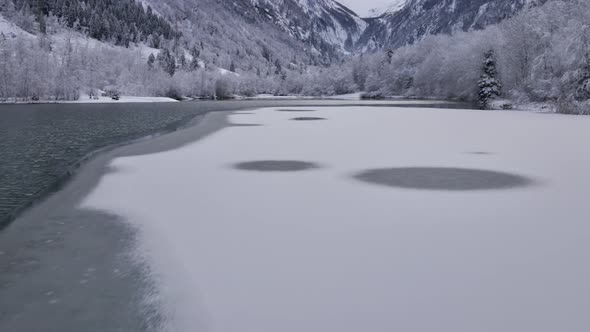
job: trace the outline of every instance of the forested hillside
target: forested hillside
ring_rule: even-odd
[[[501,98],[505,98],[517,103],[540,102],[554,103],[562,113],[590,113],[590,2],[583,0],[550,0],[544,5],[526,10],[510,19],[481,31],[465,32],[460,31],[450,35],[431,36],[413,45],[403,47],[384,55],[367,56],[354,60],[355,83],[374,97],[384,96],[431,97],[477,101],[480,93],[480,85],[485,74],[485,54],[492,50],[497,73],[495,77],[502,86]]]
[[[171,40],[180,36],[165,19],[155,14],[150,6],[145,7],[140,3],[133,0],[0,0],[1,13],[8,19],[12,19],[23,29],[32,33],[38,32],[47,33],[47,21],[60,21],[63,25],[76,31],[87,33],[91,37],[99,40],[112,42],[116,45],[127,46],[131,43],[146,42],[158,49],[161,39]]]
[[[486,96],[484,106],[488,108],[488,100],[504,98],[516,103],[545,102],[555,103],[562,112],[590,113],[590,32],[586,22],[590,22],[590,2],[583,0],[519,1],[506,10],[497,0],[479,1],[480,7],[467,6],[465,1],[456,2],[457,7],[448,7],[451,3],[445,0],[433,0],[424,15],[434,15],[436,7],[444,12],[431,22],[431,28],[409,45],[359,54],[346,54],[347,45],[365,27],[347,9],[327,0],[289,0],[263,5],[263,1],[237,0],[233,2],[210,0],[159,0],[150,2],[151,6],[131,0],[0,0],[0,26],[11,33],[0,33],[0,100],[66,100],[94,94],[99,90],[115,90],[132,95],[213,98],[227,98],[260,94],[287,95],[330,95],[364,91],[371,97],[399,96],[421,98],[425,97],[477,101]],[[427,4],[421,0],[407,2],[414,10]],[[476,30],[450,27],[477,24],[481,24]],[[462,3],[466,9],[462,17],[457,11]],[[500,18],[500,23],[481,28]],[[317,31],[317,37],[303,31]],[[513,18],[501,20],[502,13]],[[474,11],[480,12],[480,17],[472,17]],[[306,17],[305,22],[296,18],[302,15]],[[322,43],[314,42],[313,38],[321,38]],[[280,3],[294,7],[277,7]]]

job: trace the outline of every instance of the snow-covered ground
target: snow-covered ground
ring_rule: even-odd
[[[356,93],[347,94],[332,96],[334,97],[328,97],[332,99],[347,100],[361,100],[361,98],[362,92],[358,92]]]
[[[101,96],[96,99],[92,99],[86,94],[82,94],[79,100],[73,101],[64,101],[64,103],[133,103],[166,102],[179,102],[176,100],[171,98],[165,97],[150,97],[128,96],[121,96],[119,100],[114,100],[109,97],[105,97]]]
[[[328,96],[315,96],[295,95],[277,96],[270,94],[261,94],[251,97],[247,97],[244,99],[277,99],[279,100],[284,99],[314,99],[337,100],[360,100],[364,92],[356,92],[356,93]],[[447,101],[436,99],[409,99],[399,96],[398,96],[387,99],[367,99],[363,100],[363,104],[439,104],[454,103],[451,101]]]
[[[166,102],[179,102],[176,100],[171,98],[165,97],[151,97],[129,96],[121,96],[119,100],[114,100],[109,97],[98,97],[98,99],[90,99],[87,94],[82,94],[79,100],[65,101],[45,100],[33,101],[29,100],[27,101],[8,99],[5,101],[0,101],[0,104],[42,104],[46,103],[71,104],[101,103],[143,103]]]
[[[299,332],[417,331],[490,332],[586,332],[590,323],[590,265],[590,210],[587,203],[590,192],[590,155],[587,151],[590,118],[536,113],[370,107],[329,107],[310,112],[278,112],[271,108],[230,116],[233,123],[262,125],[229,127],[183,148],[163,153],[117,159],[112,164],[117,171],[106,175],[82,206],[109,211],[123,216],[140,230],[139,249],[157,278],[171,330],[237,332],[264,331]],[[355,175],[368,169],[415,167],[416,174],[401,179],[407,186],[436,184],[438,174],[422,168],[485,170],[527,177],[512,188],[485,190],[421,190],[376,185],[356,180]],[[292,160],[316,163],[318,167],[303,172],[260,172],[235,169],[232,164],[260,160]],[[290,121],[300,116],[321,117],[324,121]],[[458,178],[443,179],[447,184],[465,180],[459,171]]]

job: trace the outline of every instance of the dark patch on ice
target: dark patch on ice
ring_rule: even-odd
[[[529,186],[534,184],[533,180],[519,175],[493,171],[473,169],[454,168],[416,167],[409,168],[389,168],[368,170],[354,175],[355,179],[365,182],[378,185],[401,188],[428,190],[465,191],[469,190],[483,190],[506,189]]]
[[[261,124],[250,124],[244,123],[246,124],[231,124],[230,127],[255,127],[264,126]]]
[[[323,120],[327,120],[326,118],[318,117],[295,117],[297,118],[293,118],[290,120],[297,121],[312,121]]]
[[[303,171],[307,170],[320,168],[320,166],[314,163],[310,162],[290,160],[262,160],[260,161],[254,161],[238,163],[232,166],[236,169],[249,171],[268,172],[290,172]]]
[[[278,112],[316,112],[316,110],[302,109],[279,109]]]

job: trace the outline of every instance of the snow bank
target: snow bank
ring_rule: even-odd
[[[65,101],[62,103],[140,103],[163,102],[179,102],[176,100],[171,98],[165,97],[150,97],[128,96],[121,96],[119,100],[114,100],[109,97],[103,97],[101,96],[96,99],[90,99],[87,94],[82,94],[79,100],[73,101]]]
[[[506,99],[495,99],[490,104],[490,109],[495,110],[515,110],[533,112],[556,113],[556,106],[554,103],[546,102],[536,102],[520,103],[516,103]]]
[[[286,99],[313,99],[313,97],[295,96],[294,95],[288,96],[277,96],[270,94],[258,94],[258,95],[251,97],[247,97],[246,99],[256,100],[259,99],[279,99],[277,100]]]
[[[361,98],[362,92],[358,92],[356,93],[346,94],[342,95],[338,95],[331,97],[330,98],[330,99],[349,100],[361,100]]]
[[[508,332],[585,332],[590,323],[587,310],[590,306],[590,268],[587,263],[590,246],[590,212],[586,204],[590,191],[590,156],[587,152],[590,119],[540,113],[355,107],[304,108],[327,120],[311,122],[288,121],[296,114],[268,109],[231,116],[231,122],[262,126],[229,127],[203,140],[174,151],[113,160],[112,167],[122,171],[106,175],[82,206],[119,213],[140,229],[139,245],[158,280],[172,331],[248,331],[315,332],[401,331]],[[440,167],[477,169],[521,175],[536,181],[533,186],[501,190],[475,191],[432,191],[382,187],[357,181],[352,176],[363,170],[388,167]],[[259,160],[291,160],[313,162],[322,168],[300,172],[265,173],[235,170],[232,164]]]
[[[11,98],[4,101],[0,101],[0,104],[69,104],[103,103],[143,103],[166,102],[179,102],[176,100],[171,98],[165,97],[150,97],[128,96],[121,96],[119,100],[114,100],[109,97],[98,97],[98,99],[90,99],[87,94],[82,94],[80,98],[81,99],[68,101],[44,100],[34,101],[30,100],[26,101],[19,100],[15,100]]]

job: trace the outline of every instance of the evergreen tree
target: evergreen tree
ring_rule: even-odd
[[[182,53],[179,57],[178,61],[179,63],[179,67],[184,70],[187,66],[187,62],[186,57],[184,53]]]
[[[275,74],[278,75],[282,72],[282,66],[280,60],[277,58],[275,61],[274,65],[275,67]]]
[[[590,99],[590,52],[586,53],[584,64],[579,77],[577,87],[575,94],[575,99],[579,101],[584,101]]]
[[[234,62],[232,61],[230,65],[229,71],[230,70],[232,72],[236,72],[236,67]]]
[[[149,68],[152,69],[153,69],[154,65],[156,59],[153,53],[149,55],[147,62]]]
[[[46,18],[51,14],[55,16],[69,27],[81,31],[87,31],[92,38],[103,40],[112,40],[116,45],[128,46],[131,41],[141,40],[140,35],[146,36],[150,35],[157,36],[152,46],[159,48],[161,44],[161,39],[170,40],[179,38],[180,34],[163,18],[155,14],[149,6],[146,12],[141,2],[136,0],[13,0],[0,0],[0,9],[6,17],[18,16],[14,20],[18,25],[30,32],[34,32],[33,23],[37,21],[40,32],[45,33],[46,29]],[[19,11],[12,15],[13,7]]]
[[[393,57],[394,53],[395,52],[391,49],[388,49],[387,54],[386,52],[387,60],[388,64],[391,64],[392,62]]]
[[[481,108],[484,109],[488,108],[491,100],[492,99],[501,95],[502,87],[497,77],[496,61],[495,57],[495,53],[492,49],[484,54],[483,72],[478,83],[479,89],[479,103]]]
[[[176,60],[175,58],[168,49],[162,49],[160,53],[157,58],[159,64],[162,69],[171,76],[173,76],[176,70]]]
[[[200,57],[200,53],[201,53],[199,49],[198,49],[196,45],[192,45],[194,46],[192,47],[190,53],[193,58],[193,59],[198,58]]]
[[[16,13],[16,7],[12,1],[13,0],[0,0],[0,12],[1,10],[3,16],[9,19],[14,17]]]

